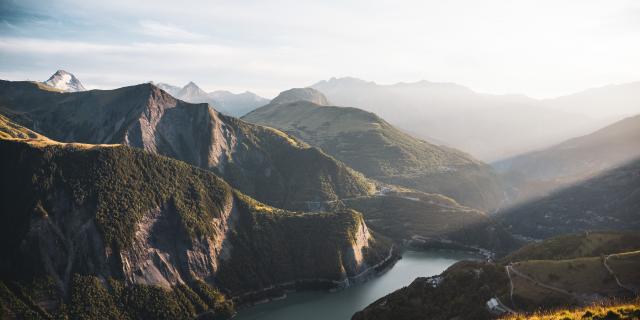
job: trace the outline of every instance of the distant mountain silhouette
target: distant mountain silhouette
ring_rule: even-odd
[[[324,93],[331,102],[337,105],[355,107],[373,112],[396,126],[414,134],[423,139],[436,139],[442,141],[447,145],[467,152],[485,161],[493,161],[554,144],[563,140],[586,133],[613,121],[611,117],[604,119],[594,119],[573,110],[569,112],[541,101],[521,95],[495,95],[478,93],[468,88],[452,83],[442,83],[425,81],[384,85],[353,78],[334,78],[316,83],[312,87]]]
[[[621,165],[627,162],[640,157],[640,114],[617,122],[587,135],[571,139],[551,147],[510,158],[493,164],[504,176],[509,186],[513,201],[523,200],[548,193],[558,188],[576,183]]]
[[[208,103],[214,106],[216,110],[230,116],[239,117],[255,109],[268,103],[269,100],[259,96],[257,94],[247,91],[243,93],[236,94],[228,91],[220,90],[207,93],[199,87],[193,82],[190,82],[182,88],[164,83],[154,84],[164,90],[176,98],[187,102],[196,103]]]

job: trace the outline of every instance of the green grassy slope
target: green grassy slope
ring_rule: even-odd
[[[368,176],[384,182],[403,186],[430,193],[440,193],[458,200],[462,204],[485,210],[495,208],[502,199],[501,183],[490,167],[462,152],[442,146],[437,146],[415,138],[397,129],[374,114],[355,108],[320,105],[309,101],[287,99],[282,104],[277,97],[270,104],[253,111],[241,118],[247,121],[280,129],[306,142],[319,148]]]
[[[584,257],[593,257],[607,254],[632,251],[640,249],[640,234],[630,231],[626,232],[622,231],[600,231],[596,232],[586,232],[562,235],[550,238],[542,242],[534,243],[529,244],[512,253],[503,259],[504,262],[530,260],[541,260],[570,259]]]
[[[380,299],[354,315],[352,319],[422,319],[427,315],[429,319],[489,319],[498,317],[500,313],[492,313],[485,304],[492,298],[497,298],[508,308],[521,312],[515,318],[535,311],[556,310],[560,308],[570,308],[613,299],[628,299],[634,297],[633,291],[640,288],[640,250],[640,242],[636,234],[613,232],[592,232],[587,235],[577,234],[557,237],[523,247],[497,263],[463,261],[454,265],[436,278],[419,278],[409,285]],[[561,243],[567,243],[567,248],[562,247]]]

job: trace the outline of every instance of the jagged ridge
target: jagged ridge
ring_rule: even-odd
[[[112,90],[96,90],[63,95],[58,93],[41,90],[31,83],[1,81],[0,86],[0,103],[5,106],[0,112],[28,127],[49,137],[63,142],[104,143],[121,143],[178,159],[215,172],[243,192],[261,201],[283,208],[306,208],[306,201],[322,201],[370,194],[374,186],[362,176],[318,150],[296,140],[277,130],[249,124],[220,114],[205,104],[191,104],[178,100],[151,84],[144,84]]]

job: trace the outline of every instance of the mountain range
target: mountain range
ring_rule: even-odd
[[[485,210],[493,209],[503,200],[504,195],[501,182],[491,167],[460,151],[443,146],[437,146],[415,138],[396,128],[375,114],[355,108],[333,106],[323,94],[313,88],[301,88],[284,91],[269,104],[259,108],[241,118],[246,121],[279,129],[303,141],[319,148],[358,171],[377,180],[431,193],[439,193],[455,199],[465,205]]]
[[[0,292],[3,313],[18,317],[125,318],[188,319],[207,314],[217,319],[228,319],[234,312],[233,300],[240,303],[261,298],[298,285],[328,287],[347,286],[351,278],[374,271],[374,267],[392,258],[390,241],[369,231],[360,213],[348,209],[329,212],[301,213],[274,208],[256,201],[236,190],[212,173],[169,158],[121,145],[101,145],[57,142],[20,126],[0,115],[0,170],[3,178],[0,184],[0,253]],[[70,309],[64,306],[70,300]]]
[[[311,86],[326,95],[336,105],[357,107],[375,113],[401,129],[428,141],[440,141],[449,146],[463,150],[485,161],[495,161],[532,150],[545,147],[566,139],[589,132],[628,115],[640,113],[640,107],[632,102],[640,99],[639,90],[632,90],[638,86],[624,87],[625,97],[635,92],[634,98],[619,108],[606,103],[606,97],[615,97],[617,92],[621,90],[616,87],[605,87],[596,92],[600,98],[590,102],[591,110],[596,103],[600,110],[608,110],[606,117],[576,108],[576,103],[590,99],[593,91],[588,91],[564,98],[542,100],[530,98],[522,95],[495,95],[478,93],[466,87],[453,83],[443,83],[424,81],[383,85],[354,78],[333,78],[329,80],[319,82]]]
[[[245,304],[281,296],[290,290],[344,288],[389,269],[405,248],[469,250],[485,254],[486,261],[461,261],[436,277],[416,279],[412,284],[378,300],[355,315],[353,319],[414,319],[427,315],[433,319],[485,319],[549,308],[582,306],[606,298],[626,299],[638,293],[640,206],[640,116],[628,117],[594,132],[496,162],[490,166],[462,151],[442,145],[435,137],[413,138],[415,128],[430,130],[431,122],[448,112],[470,111],[461,117],[495,126],[477,114],[503,108],[508,118],[513,107],[536,121],[575,110],[569,103],[557,102],[561,113],[547,112],[552,102],[517,96],[487,96],[457,85],[426,82],[381,86],[355,79],[336,79],[319,84],[340,97],[361,99],[355,105],[372,103],[388,114],[390,105],[405,113],[402,118],[424,123],[416,128],[403,127],[375,113],[338,102],[314,88],[288,89],[240,119],[219,112],[210,100],[195,104],[178,98],[225,96],[226,92],[206,93],[192,82],[182,88],[150,83],[109,90],[85,90],[75,76],[60,70],[48,82],[0,81],[0,276],[0,316],[9,318],[228,319]],[[425,101],[427,95],[436,106],[451,106],[452,110],[408,112]],[[625,85],[588,91],[592,98],[610,92],[634,93]],[[562,119],[594,125],[589,116],[603,116],[585,111],[588,116]],[[557,130],[554,120],[534,130]],[[611,110],[634,110],[631,102]],[[526,131],[528,123],[516,117],[514,121]],[[486,132],[477,131],[478,141],[486,141]],[[332,88],[339,81],[346,86]]]
[[[311,147],[277,130],[247,123],[219,113],[205,104],[190,104],[177,99],[151,84],[144,84],[112,90],[96,90],[73,93],[61,93],[42,89],[34,83],[0,81],[0,111],[18,123],[58,141],[98,144],[124,144],[174,158],[213,171],[221,176],[234,187],[259,200],[281,208],[306,208],[306,201],[324,201],[373,194],[374,185],[361,175],[317,149]]]
[[[235,94],[231,92],[222,90],[207,93],[196,85],[194,82],[190,82],[182,88],[168,84],[162,83],[154,84],[158,87],[169,93],[176,98],[187,102],[196,103],[207,103],[211,104],[219,111],[230,116],[239,117],[247,113],[256,108],[267,104],[269,100],[259,96],[254,93],[247,91],[243,93]]]
[[[484,213],[458,204],[450,198],[382,184],[367,178],[319,150],[276,129],[255,125],[218,113],[207,104],[192,104],[177,100],[151,83],[117,89],[66,93],[41,83],[0,81],[0,146],[3,156],[2,211],[2,251],[8,256],[0,266],[0,292],[4,302],[10,301],[9,312],[18,315],[89,317],[99,314],[136,318],[178,318],[206,314],[227,318],[234,310],[233,302],[241,304],[281,294],[285,290],[308,286],[332,287],[348,285],[350,279],[365,273],[375,273],[396,258],[386,234],[396,241],[415,236],[438,238],[488,220]],[[315,212],[293,212],[280,208],[311,209]],[[373,222],[377,231],[368,228],[367,221]],[[252,195],[276,207],[253,200]],[[67,302],[74,306],[70,311],[63,307]]]
[[[640,81],[629,83],[610,85],[589,89],[572,94],[555,98],[542,100],[543,104],[550,108],[557,109],[568,112],[584,114],[594,118],[601,117],[606,117],[632,115],[640,113],[639,107],[640,103]]]
[[[365,214],[365,221],[373,222],[381,233],[400,241],[417,235],[424,237],[445,237],[450,233],[489,219],[483,212],[458,204],[456,200],[437,194],[425,193],[375,181],[352,169],[340,161],[298,139],[276,129],[253,124],[218,113],[207,104],[192,104],[178,100],[152,84],[144,84],[112,90],[96,90],[74,93],[61,93],[36,83],[0,81],[0,113],[20,124],[57,141],[97,144],[122,144],[180,160],[215,173],[236,189],[260,201],[278,208],[297,210],[330,210],[355,209]],[[381,215],[377,203],[381,201],[386,204],[386,211]],[[468,239],[468,244],[473,245],[478,237]]]

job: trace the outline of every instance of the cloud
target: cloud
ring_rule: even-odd
[[[171,0],[53,1],[21,0],[19,11],[29,13],[9,19],[20,31],[0,25],[0,71],[34,70],[38,68],[56,68],[60,65],[74,65],[76,70],[93,74],[110,73],[114,82],[120,78],[184,83],[192,79],[205,87],[207,82],[215,89],[219,87],[244,87],[251,90],[273,93],[290,87],[307,85],[332,76],[348,75],[382,83],[423,80],[457,82],[481,91],[497,93],[520,92],[539,97],[567,93],[587,87],[638,80],[640,76],[640,42],[634,40],[640,35],[636,7],[627,0],[569,0],[561,2],[550,0],[493,0],[481,2],[470,0],[435,1],[409,0],[398,3],[388,0],[316,1],[294,0],[259,1],[195,0],[185,4]],[[45,17],[39,21],[27,17]]]
[[[177,41],[198,40],[206,39],[206,36],[204,35],[192,32],[171,24],[165,24],[155,21],[148,20],[144,20],[139,22],[141,28],[139,31],[143,34],[153,37],[168,39]]]
[[[313,64],[305,60],[303,52],[298,49],[286,48],[277,49],[254,47],[221,45],[199,42],[135,42],[128,44],[101,44],[83,41],[69,41],[34,38],[0,38],[0,59],[6,62],[17,61],[21,64],[42,66],[39,72],[25,72],[23,78],[15,76],[20,73],[14,68],[0,65],[0,71],[5,77],[10,76],[12,80],[47,78],[47,74],[59,68],[64,68],[77,74],[88,87],[110,88],[150,81],[166,82],[180,84],[193,80],[209,91],[225,88],[252,90],[266,96],[272,96],[295,83],[302,85],[325,76],[324,71],[327,65]]]

